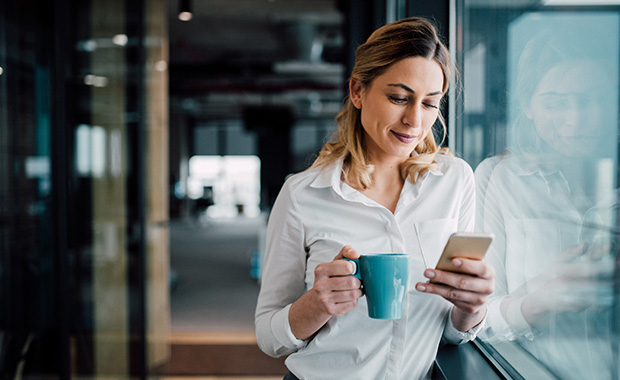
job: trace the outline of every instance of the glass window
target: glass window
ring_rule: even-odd
[[[477,230],[494,233],[495,239],[487,255],[496,270],[496,289],[491,301],[483,341],[496,350],[525,378],[598,379],[616,379],[620,376],[617,359],[619,355],[620,297],[618,285],[618,150],[620,1],[598,6],[591,2],[571,1],[569,5],[555,1],[542,1],[530,6],[506,6],[506,2],[464,0],[458,17],[462,34],[457,53],[463,76],[463,92],[459,124],[463,134],[458,149],[475,169],[477,184]]]
[[[168,147],[166,23],[167,4],[156,0],[142,2],[93,0],[85,2],[28,0],[17,2],[0,2],[0,305],[0,371],[5,378],[128,378],[159,366],[169,357],[169,319],[167,171]]]

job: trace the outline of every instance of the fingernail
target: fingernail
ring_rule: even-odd
[[[350,274],[355,274],[357,270],[356,265],[356,263],[351,261],[349,263],[350,270]]]
[[[417,290],[420,291],[424,291],[426,290],[426,286],[425,286],[421,284],[417,284],[416,287]]]
[[[453,261],[453,265],[456,267],[460,267],[462,265],[462,261],[458,259],[454,259]]]
[[[428,270],[424,272],[425,277],[429,278],[433,278],[435,275],[434,271]]]

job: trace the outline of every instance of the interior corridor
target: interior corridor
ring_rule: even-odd
[[[286,372],[282,359],[272,359],[261,352],[256,345],[254,329],[254,311],[260,285],[252,274],[252,263],[264,232],[265,221],[263,217],[251,218],[239,217],[232,219],[206,220],[202,218],[172,221],[170,246],[171,258],[171,302],[172,326],[171,359],[167,366],[159,371],[168,380],[190,377],[194,379],[241,379],[272,380],[281,379]]]

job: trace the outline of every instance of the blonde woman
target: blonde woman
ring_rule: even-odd
[[[456,274],[433,269],[450,234],[457,231],[472,231],[474,226],[474,174],[467,164],[439,147],[433,135],[433,125],[443,125],[439,109],[449,85],[450,69],[448,51],[441,42],[432,24],[422,18],[409,18],[381,27],[356,51],[356,62],[349,83],[350,94],[342,111],[337,117],[338,129],[332,141],[327,143],[311,168],[288,179],[277,198],[268,223],[266,256],[256,314],[256,328],[259,347],[270,356],[290,355],[285,362],[291,372],[284,379],[414,379],[430,377],[435,356],[442,337],[450,343],[462,343],[474,338],[485,317],[487,296],[493,291],[494,271],[485,261],[460,260],[456,263],[466,274]],[[403,317],[397,320],[369,319],[366,301],[362,294],[359,280],[351,276],[353,265],[341,258],[354,258],[369,252],[403,252],[411,255],[410,282],[403,308]]]

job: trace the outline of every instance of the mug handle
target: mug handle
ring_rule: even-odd
[[[353,276],[361,280],[361,275],[359,269],[359,259],[355,259],[343,258],[343,260],[350,261],[351,263],[352,261],[355,266],[355,270],[353,274],[350,274],[350,276]]]

